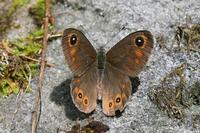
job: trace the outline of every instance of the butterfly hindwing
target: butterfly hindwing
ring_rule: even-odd
[[[103,76],[102,85],[102,105],[104,114],[105,114],[108,116],[114,116],[116,111],[123,111],[126,105],[126,103],[128,99],[131,94],[132,89],[130,80],[128,76],[123,73],[119,71],[113,67],[108,63],[106,63],[104,72]]]
[[[81,111],[85,113],[89,113],[93,111],[96,107],[97,93],[97,68],[93,65],[94,66],[90,68],[80,77],[74,77],[71,84],[71,95],[74,103],[77,108]]]

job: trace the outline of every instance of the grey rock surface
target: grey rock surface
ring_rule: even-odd
[[[103,45],[107,50],[128,34],[135,31],[144,29],[151,31],[155,38],[163,36],[165,40],[164,45],[171,50],[159,47],[159,42],[155,41],[154,48],[151,56],[144,70],[139,75],[140,81],[140,85],[137,92],[132,95],[125,110],[120,117],[105,117],[99,104],[96,111],[89,116],[110,126],[110,133],[128,133],[132,132],[159,133],[163,132],[170,133],[179,133],[200,132],[192,126],[191,117],[192,114],[198,114],[200,111],[200,106],[193,106],[188,109],[186,118],[182,121],[174,118],[170,118],[164,113],[159,110],[156,105],[149,100],[147,94],[152,86],[159,84],[161,79],[185,60],[193,67],[198,69],[195,71],[191,70],[187,70],[186,76],[188,80],[188,84],[191,85],[196,81],[200,80],[200,75],[199,71],[200,65],[200,53],[196,52],[192,52],[191,57],[185,52],[172,52],[176,45],[174,39],[176,26],[184,24],[190,25],[195,24],[200,22],[200,0],[181,1],[179,0],[161,0],[163,1],[151,0],[102,0],[98,1],[94,0],[69,0],[62,3],[55,4],[53,8],[53,13],[56,19],[56,26],[58,30],[62,31],[67,28],[72,27],[82,30],[96,49]],[[81,118],[80,123],[85,123],[88,115],[83,114],[77,110],[73,103],[69,93],[69,85],[72,74],[64,60],[64,56],[61,47],[61,38],[49,42],[47,56],[48,62],[57,64],[56,67],[47,68],[45,74],[44,84],[42,92],[42,111],[38,133],[55,133],[57,128],[70,129],[76,123],[76,119]],[[16,95],[12,95],[7,98],[0,98],[0,132],[5,133],[26,133],[30,132],[31,126],[31,113],[33,110],[35,95],[37,88],[37,77],[31,83],[33,89],[31,93],[24,94],[17,114],[13,115],[15,109]],[[18,33],[12,32],[12,36]]]

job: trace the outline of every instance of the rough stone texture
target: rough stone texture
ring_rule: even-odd
[[[34,0],[30,0],[28,4],[27,2],[27,5],[17,9],[15,13],[13,15],[13,25],[17,26],[21,26],[19,28],[11,27],[10,28],[7,32],[6,35],[9,40],[12,40],[18,38],[24,37],[28,34],[29,34],[30,31],[36,28],[35,23],[34,25],[33,20],[29,14],[28,10],[30,6],[36,3],[36,1]],[[9,3],[13,2],[11,1],[13,0],[9,0],[9,2],[7,1]]]
[[[193,106],[186,111],[187,117],[182,121],[169,117],[158,109],[148,98],[147,93],[152,86],[159,84],[160,80],[173,69],[184,61],[187,61],[193,67],[198,69],[195,71],[191,70],[187,70],[186,75],[189,85],[192,85],[195,81],[200,80],[199,66],[200,58],[200,54],[196,52],[192,52],[191,58],[186,52],[172,52],[176,45],[174,38],[176,26],[184,24],[192,25],[200,22],[200,0],[183,1],[175,0],[161,0],[163,1],[149,0],[144,1],[138,0],[103,0],[99,1],[95,0],[90,0],[86,2],[85,0],[68,0],[68,2],[57,4],[53,7],[54,16],[56,17],[56,25],[57,29],[62,31],[66,28],[72,27],[77,28],[83,31],[96,49],[104,45],[107,50],[128,34],[137,30],[145,29],[151,31],[155,38],[164,36],[164,45],[171,50],[159,47],[159,42],[155,42],[154,49],[150,58],[145,68],[139,75],[140,81],[140,85],[137,92],[132,95],[128,103],[126,108],[121,117],[105,117],[99,104],[95,112],[91,115],[94,119],[102,122],[110,126],[110,132],[118,132],[122,133],[129,132],[145,132],[149,133],[154,132],[174,132],[178,133],[187,132],[200,132],[192,126],[191,117],[192,114],[198,114],[200,111],[200,106]],[[61,46],[61,38],[51,41],[48,47],[47,61],[57,64],[57,67],[47,68],[45,76],[42,99],[42,111],[38,133],[49,133],[56,132],[56,128],[69,129],[74,125],[77,118],[80,118],[82,123],[86,122],[85,115],[77,110],[72,101],[69,92],[69,85],[72,74],[67,66],[64,62],[64,58]],[[15,107],[16,96],[12,95],[7,98],[0,98],[0,132],[5,133],[25,133],[30,132],[31,118],[31,112],[33,108],[36,89],[36,78],[32,82],[33,91],[24,95],[21,101],[18,113],[12,118]],[[125,28],[121,30],[124,26]]]

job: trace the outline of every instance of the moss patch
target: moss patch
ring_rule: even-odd
[[[178,26],[176,30],[176,34],[175,37],[177,41],[179,48],[187,50],[188,52],[192,50],[192,51],[196,51],[200,52],[200,24],[195,24],[191,26],[186,25],[184,26]],[[181,46],[182,45],[184,46]]]
[[[199,106],[200,94],[200,82],[196,82],[195,84],[190,87],[187,87],[187,86],[184,74],[183,73],[186,67],[186,64],[184,63],[182,64],[176,68],[164,78],[158,86],[154,86],[150,91],[148,94],[149,98],[157,105],[159,109],[166,113],[170,117],[174,117],[180,119],[182,119],[184,116],[184,110],[194,104],[196,105],[198,104]],[[173,82],[175,81],[176,83]]]
[[[0,93],[4,94],[3,95],[3,96],[7,96],[13,93],[18,93],[20,89],[26,90],[30,90],[30,86],[29,86],[31,78],[36,75],[39,65],[39,63],[35,60],[39,58],[41,49],[41,42],[35,40],[34,38],[43,34],[40,30],[36,30],[38,31],[31,33],[28,37],[19,39],[14,41],[3,40],[0,44]]]
[[[33,17],[35,24],[39,27],[41,27],[43,22],[43,19],[45,15],[45,1],[43,0],[37,0],[36,4],[30,7],[29,10],[29,14]]]

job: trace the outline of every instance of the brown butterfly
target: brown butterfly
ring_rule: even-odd
[[[96,109],[97,99],[102,100],[102,106],[104,114],[108,116],[114,116],[116,111],[123,111],[125,107],[126,103],[128,99],[131,94],[132,89],[131,82],[129,77],[136,77],[143,68],[146,63],[151,52],[153,48],[153,38],[152,34],[148,31],[138,31],[130,34],[120,41],[105,54],[102,48],[97,54],[94,48],[89,41],[81,31],[71,28],[64,30],[62,41],[62,45],[65,57],[70,69],[74,75],[74,77],[71,83],[71,95],[74,103],[77,108],[81,111],[85,113],[89,113]]]

